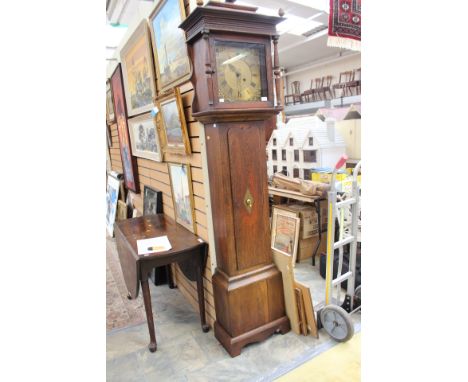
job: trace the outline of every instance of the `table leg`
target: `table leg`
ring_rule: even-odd
[[[142,278],[141,283],[142,289],[145,308],[150,339],[149,350],[154,353],[157,349],[157,344],[156,340],[152,309],[151,302],[151,298],[148,281],[148,276],[146,275]]]
[[[206,323],[205,308],[204,294],[203,277],[203,271],[204,261],[207,257],[207,246],[205,246],[205,249],[202,254],[198,256],[197,267],[197,287],[199,307],[200,317],[202,329],[205,333],[209,331],[209,327]]]
[[[173,281],[172,275],[171,264],[169,264],[165,266],[167,279],[168,279],[168,285],[170,289],[172,289],[176,288],[176,287]]]

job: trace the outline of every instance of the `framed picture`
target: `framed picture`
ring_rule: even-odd
[[[113,101],[111,85],[109,80],[107,80],[106,83],[106,118],[107,124],[111,124],[111,123],[115,122],[115,116],[114,105]]]
[[[157,81],[158,92],[163,92],[189,79],[192,71],[191,65],[187,50],[185,32],[178,27],[185,18],[184,0],[161,0],[149,16],[150,27]]]
[[[186,164],[182,164],[168,163],[171,182],[171,187],[175,213],[175,220],[190,231],[196,234],[195,218],[193,204],[194,206],[193,198],[192,183],[191,178],[190,165]]]
[[[277,208],[273,208],[272,227],[271,247],[275,250],[293,257],[293,264],[295,263],[297,254],[298,240],[300,228],[300,218],[297,217],[296,213]]]
[[[106,132],[107,144],[108,148],[111,148],[112,146],[112,138],[110,130],[110,126],[106,124]]]
[[[155,78],[150,38],[147,21],[143,19],[122,49],[120,55],[122,65],[122,69],[128,116],[132,116],[146,112],[153,108],[153,101],[156,96]]]
[[[107,230],[110,236],[114,236],[114,225],[116,216],[117,206],[118,201],[119,197],[120,181],[114,177],[109,175],[107,179],[107,183],[106,204],[107,205],[106,212],[106,222]]]
[[[162,192],[145,185],[144,187],[143,204],[143,216],[150,215],[154,215],[163,212],[162,197]]]
[[[179,89],[175,88],[173,93],[158,99],[158,107],[162,133],[164,140],[164,152],[171,152],[179,154],[191,154],[191,149],[182,101]]]
[[[132,155],[127,124],[127,118],[125,100],[123,88],[121,65],[118,64],[111,77],[111,85],[117,123],[118,137],[120,146],[120,150],[123,167],[125,186],[129,189],[137,193],[139,192],[139,188],[136,161]]]
[[[150,112],[141,116],[134,117],[128,120],[132,152],[134,156],[140,157],[156,161],[161,162],[163,158],[159,137],[154,118]]]

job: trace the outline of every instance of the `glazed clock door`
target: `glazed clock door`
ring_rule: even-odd
[[[238,124],[234,127],[229,128],[227,133],[231,174],[231,187],[233,206],[235,241],[235,245],[237,253],[237,270],[242,271],[271,261],[270,248],[270,235],[267,188],[266,169],[263,122],[253,122],[249,124]]]
[[[219,102],[239,102],[266,101],[268,93],[265,58],[265,44],[215,40],[215,52],[218,95]]]

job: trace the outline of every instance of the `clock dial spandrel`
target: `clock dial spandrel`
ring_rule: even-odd
[[[218,87],[218,97],[221,102],[263,101],[265,101],[268,93],[265,65],[265,48],[263,44],[246,43],[242,43],[230,41],[215,41],[216,68]]]

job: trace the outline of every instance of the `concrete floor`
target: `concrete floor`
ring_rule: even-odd
[[[336,345],[334,341],[322,329],[319,333],[321,338],[317,339],[310,336],[300,336],[290,332],[284,335],[276,334],[264,342],[250,345],[244,348],[240,356],[231,358],[215,338],[212,331],[204,334],[201,329],[198,315],[177,289],[170,289],[166,286],[150,286],[151,290],[158,348],[157,352],[151,354],[147,348],[149,337],[146,323],[128,328],[114,330],[107,333],[107,381],[169,381],[173,382],[184,381],[271,381],[297,367],[306,361]],[[311,287],[314,305],[324,299],[324,281],[318,274],[317,270],[307,261],[297,264],[295,270],[296,278]],[[355,332],[360,331],[360,314],[354,314]]]

